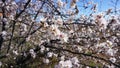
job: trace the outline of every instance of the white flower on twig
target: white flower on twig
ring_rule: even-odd
[[[36,56],[36,54],[33,49],[30,49],[29,52],[34,59]]]

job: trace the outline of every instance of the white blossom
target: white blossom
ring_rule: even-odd
[[[46,47],[46,51],[49,51],[51,49],[47,48]]]
[[[56,53],[52,54],[56,57],[58,57],[58,54],[54,54]]]
[[[10,20],[14,20],[14,15],[10,15],[9,18]]]
[[[82,50],[82,48],[78,46],[77,48],[80,53]]]
[[[50,29],[53,33],[55,36],[60,35],[61,31],[60,33],[60,30],[59,30],[57,25],[51,25]]]
[[[68,37],[66,33],[61,32],[58,28],[58,25],[51,25],[50,29],[56,38],[62,40],[60,41],[67,42],[68,41]]]
[[[18,21],[22,21],[22,17],[21,19],[19,16]]]
[[[86,68],[91,68],[88,66],[86,66]]]
[[[106,29],[109,22],[108,23],[104,17],[104,14],[103,13],[99,13],[101,14],[94,15],[95,21],[98,26],[100,26],[100,29]]]
[[[60,60],[61,58],[61,61],[63,61],[65,60],[65,56],[63,56],[65,55],[61,56]]]
[[[36,56],[36,54],[33,49],[30,49],[29,52],[34,59]]]
[[[7,32],[6,31],[2,31],[2,36],[6,36],[7,34]]]
[[[104,43],[99,43],[95,46],[97,47],[95,48],[102,47],[106,48],[106,42],[102,42]]]
[[[53,55],[53,53],[52,52],[48,52],[47,55],[47,57],[52,57]]]
[[[78,66],[79,68],[79,61],[77,57],[73,57],[71,60],[71,61],[73,64]]]
[[[115,63],[117,59],[113,57],[109,59],[111,60],[110,61],[114,63]]]
[[[72,62],[70,60],[66,60],[64,64],[65,67],[72,68]]]
[[[109,46],[110,44],[110,47],[113,43],[111,41],[107,40],[106,42],[107,42]]]
[[[19,54],[17,50],[13,50],[13,54],[18,55],[19,55]]]
[[[43,53],[45,49],[45,47],[44,46],[40,46],[41,49],[39,50]]]
[[[106,53],[111,56],[115,56],[113,55],[119,50],[115,50],[111,48],[109,48]]]
[[[31,36],[29,35],[26,39],[26,41],[30,41]]]
[[[67,61],[61,61],[59,62],[59,66],[61,66],[61,68],[67,68],[65,67],[70,68],[72,68],[72,62],[69,60],[65,60]]]
[[[3,18],[3,20],[2,21],[6,23],[8,21],[7,18]]]
[[[113,65],[108,65],[108,68],[117,68]]]
[[[44,25],[42,26],[47,27],[49,26],[48,23],[44,22]]]
[[[47,64],[50,62],[49,59],[45,59],[44,57],[43,62]]]
[[[106,29],[108,24],[108,23],[105,18],[101,18],[101,24],[102,22],[101,26],[103,23],[103,28]]]
[[[12,5],[16,5],[16,2],[14,1],[11,2]]]
[[[45,22],[46,20],[46,18],[41,18],[40,21]]]
[[[2,66],[2,62],[0,60],[0,68]]]

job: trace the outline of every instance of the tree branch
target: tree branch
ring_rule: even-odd
[[[24,11],[23,9],[18,15],[17,14],[14,21],[13,22],[12,33],[8,46],[7,52],[8,54],[11,44],[11,43],[13,36],[15,28],[16,21],[15,20],[24,12],[31,0],[28,0],[24,7]]]

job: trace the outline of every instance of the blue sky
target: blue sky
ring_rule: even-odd
[[[92,2],[97,3],[97,8],[98,10],[97,11],[98,13],[103,11],[107,11],[109,8],[113,8],[113,5],[114,5],[112,1],[111,3],[112,0],[84,0],[85,1],[89,2],[90,1],[94,1]],[[77,4],[79,11],[79,15],[82,14],[89,15],[89,14],[93,12],[91,10],[90,12],[90,8],[86,9],[81,8],[81,6],[82,2],[78,2]],[[117,8],[120,9],[120,0],[117,2]],[[80,0],[80,1],[84,1],[82,0]],[[117,1],[115,0],[113,0],[113,1]],[[89,7],[91,7],[90,5]],[[71,0],[69,0],[69,1],[70,1]],[[115,9],[113,9],[113,10],[114,10]]]
[[[98,6],[100,9],[100,11],[103,11],[108,9],[109,8],[113,8],[113,4],[112,0],[98,0],[94,0],[97,4],[98,2]],[[117,4],[117,8],[120,8],[120,0],[118,0]],[[115,0],[113,0],[113,1],[117,1]],[[101,6],[101,7],[100,8],[100,6]]]
[[[86,9],[81,8],[81,6],[82,6],[84,2],[83,1],[87,2],[92,1],[95,3],[99,4],[98,5],[97,10],[98,8],[98,12],[105,11],[110,8],[113,8],[113,5],[111,1],[113,1],[111,0],[78,0],[83,2],[77,2],[77,4],[79,11],[80,14],[86,14],[84,15],[91,13],[89,10],[90,10],[90,8]],[[120,0],[118,2],[117,8],[119,8],[120,10]],[[68,0],[70,4],[70,2],[72,0]],[[19,1],[21,0],[17,0],[15,1]],[[116,1],[116,0],[112,0],[114,1]],[[61,0],[64,1],[66,0]],[[55,0],[55,1],[56,1],[57,0]],[[89,7],[90,7],[90,6],[89,5]]]
[[[84,0],[84,1],[87,1],[88,2],[88,1],[93,1],[93,2],[98,4],[97,10],[98,9],[98,13],[103,11],[107,11],[109,8],[113,8],[113,4],[112,3],[111,0]],[[83,0],[79,0],[82,1],[82,2],[77,2],[77,5],[79,10],[79,14],[76,16],[76,18],[79,18],[81,14],[88,15],[93,12],[90,10],[90,8],[86,9],[80,7],[83,6]],[[117,8],[119,8],[120,9],[120,0],[119,1],[117,6]],[[69,3],[68,8],[69,9],[70,6],[70,2],[71,0],[68,0]],[[17,2],[21,0],[16,0]],[[57,0],[54,0],[54,1],[57,1]],[[62,0],[62,1],[65,1],[65,0]],[[91,7],[90,5],[89,7]],[[40,19],[38,18],[38,20]],[[115,0],[112,1],[115,1]],[[33,1],[33,0],[32,0]],[[35,0],[34,1],[35,1]]]
[[[112,4],[111,0],[83,0],[85,1],[93,1],[93,2],[98,4],[99,11],[104,11],[108,9],[109,8],[113,7]],[[118,2],[118,3],[117,7],[120,8],[120,0]],[[79,1],[77,4],[79,7],[79,4],[81,4]],[[19,1],[21,0],[17,0],[15,1]],[[64,1],[66,0],[61,0]],[[67,0],[70,1],[72,0]],[[82,1],[82,0],[78,0],[81,1]],[[116,0],[112,0],[114,1]],[[55,1],[56,1],[57,0],[55,0]]]

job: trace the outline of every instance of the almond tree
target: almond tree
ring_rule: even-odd
[[[108,9],[108,11],[98,13],[97,8],[97,4],[92,1],[78,0],[25,0],[21,0],[17,1],[13,0],[1,0],[0,3],[0,66],[3,68],[15,67],[16,68],[28,68],[26,67],[35,68],[33,67],[42,68],[80,68],[85,67],[85,68],[89,67],[110,68],[119,68],[120,66],[120,60],[119,62],[120,56],[119,50],[120,36],[120,18],[119,14],[117,15],[112,14],[113,10],[112,9]],[[87,10],[88,7],[91,12],[91,13],[87,15],[80,15],[80,10],[77,4],[78,3],[80,3],[83,9]]]

